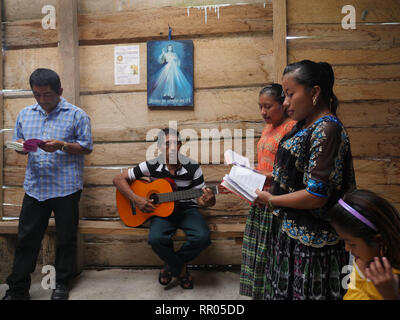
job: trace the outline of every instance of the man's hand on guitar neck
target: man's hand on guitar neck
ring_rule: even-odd
[[[153,200],[142,197],[136,195],[134,202],[136,207],[138,207],[139,210],[145,213],[149,213],[153,212],[156,208],[153,204]]]

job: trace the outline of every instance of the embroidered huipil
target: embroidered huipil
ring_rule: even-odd
[[[298,240],[303,244],[315,247],[321,247],[338,243],[339,239],[336,233],[327,221],[326,217],[329,209],[346,193],[355,188],[355,179],[349,139],[346,131],[342,124],[335,116],[324,116],[316,121],[310,128],[300,129],[304,122],[299,122],[290,133],[281,140],[276,157],[273,173],[273,180],[270,191],[274,196],[306,189],[309,193],[322,198],[328,198],[328,202],[323,208],[308,210],[281,208],[274,209],[274,214],[282,217],[282,229],[290,237]]]
[[[287,118],[282,124],[276,127],[273,127],[272,124],[267,124],[264,128],[261,135],[260,139],[258,142],[257,147],[258,165],[256,169],[266,175],[267,174],[272,172],[275,159],[275,155],[277,151],[279,143],[283,136],[287,134],[293,127],[297,122]]]
[[[83,147],[92,151],[93,146],[90,119],[86,113],[81,109],[69,103],[62,96],[60,101],[54,110],[48,115],[39,104],[34,104],[23,109],[18,115],[14,132],[13,140],[23,139],[26,140],[34,138],[45,140],[54,139],[71,143],[78,143]],[[67,196],[83,188],[83,179],[84,155],[75,155],[59,150],[53,153],[43,151],[39,147],[37,152],[29,152],[24,183],[25,193],[41,202],[51,198]]]

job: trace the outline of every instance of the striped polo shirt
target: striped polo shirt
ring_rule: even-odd
[[[135,167],[128,169],[128,176],[131,181],[145,177],[149,177],[151,181],[162,178],[169,178],[175,181],[177,191],[181,191],[193,188],[202,189],[206,186],[200,165],[191,161],[182,161],[183,164],[176,170],[175,175],[172,175],[169,171],[166,164],[161,161],[162,157],[148,161],[144,161]],[[197,199],[191,199],[187,200],[179,200],[179,208],[183,208],[197,206]],[[187,160],[183,155],[179,155],[179,159],[185,158]]]

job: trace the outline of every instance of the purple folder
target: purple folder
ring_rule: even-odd
[[[36,152],[38,147],[44,145],[45,143],[45,142],[39,139],[28,139],[23,143],[24,147],[24,150],[28,152]]]

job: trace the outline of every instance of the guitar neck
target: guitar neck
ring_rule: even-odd
[[[192,188],[192,189],[181,191],[172,192],[166,193],[161,193],[157,194],[158,198],[158,203],[170,202],[175,201],[197,198],[203,195],[203,193],[202,189],[200,189]],[[210,188],[214,194],[218,194],[218,190],[217,187],[212,187]]]

